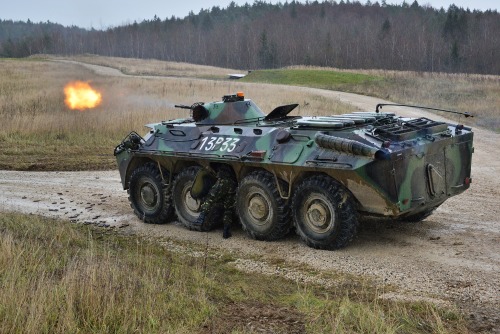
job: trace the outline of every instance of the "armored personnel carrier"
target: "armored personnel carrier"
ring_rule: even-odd
[[[190,229],[205,230],[213,228],[216,221],[202,227],[193,224],[198,216],[203,199],[194,199],[191,193],[192,182],[201,168],[209,169],[217,164],[224,164],[231,168],[238,183],[236,194],[236,217],[250,237],[260,240],[278,240],[294,229],[304,242],[311,247],[323,249],[336,249],[346,246],[354,237],[361,219],[369,218],[414,221],[422,220],[447,199],[466,190],[471,184],[471,158],[473,150],[473,134],[470,128],[457,124],[449,124],[424,117],[412,119],[400,117],[380,110],[384,105],[378,105],[373,112],[356,112],[348,114],[314,117],[290,116],[297,104],[280,106],[266,114],[251,100],[240,93],[223,97],[222,101],[176,106],[191,110],[190,117],[146,125],[151,129],[144,137],[132,131],[115,149],[122,185],[128,191],[131,205],[136,215],[146,223],[163,223],[176,219]]]

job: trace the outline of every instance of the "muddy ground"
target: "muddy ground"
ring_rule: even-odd
[[[307,264],[319,270],[344,272],[371,277],[378,284],[396,286],[398,291],[385,294],[380,297],[408,300],[426,300],[445,305],[456,305],[471,321],[475,332],[500,332],[500,135],[477,127],[475,131],[472,174],[473,182],[470,189],[464,193],[448,200],[423,222],[415,224],[407,223],[395,223],[391,224],[373,223],[362,225],[359,236],[349,247],[336,251],[325,251],[308,248],[293,234],[280,242],[261,242],[250,239],[239,227],[234,228],[232,239],[224,240],[219,230],[206,233],[188,231],[177,223],[156,226],[146,225],[134,216],[128,202],[126,192],[122,190],[118,171],[80,172],[30,172],[0,171],[0,211],[15,211],[65,219],[75,223],[92,224],[147,236],[163,237],[209,245],[214,251],[219,248],[231,251],[235,255],[242,254],[241,261],[236,261],[235,265],[243,270],[258,271],[272,275],[280,275],[303,281],[315,281],[314,277],[275,266],[266,260],[280,258],[290,262]],[[315,93],[351,103],[365,110],[372,110],[374,105],[383,101],[378,99],[350,94],[312,89]],[[431,114],[414,110],[395,110],[398,114],[417,115],[437,118]],[[101,70],[101,75],[122,75],[110,69]],[[285,86],[279,89],[310,89]],[[262,260],[247,260],[251,257]]]

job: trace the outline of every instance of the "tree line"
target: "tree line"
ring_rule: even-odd
[[[191,12],[184,18],[173,17],[161,19],[157,15],[152,19],[102,30],[88,30],[75,27],[64,27],[55,23],[14,22],[10,20],[0,20],[0,55],[4,57],[23,57],[38,53],[71,54],[93,53],[99,55],[167,60],[242,69],[276,68],[293,65],[325,66],[352,69],[376,69],[500,74],[500,14],[496,11],[472,11],[452,5],[446,10],[420,5],[416,0],[411,4],[391,5],[368,0],[364,5],[357,1],[291,2],[273,4],[256,0],[253,4],[237,5],[233,2],[225,8],[215,7],[200,10],[197,14]]]

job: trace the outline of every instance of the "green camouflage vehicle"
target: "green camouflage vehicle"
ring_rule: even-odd
[[[233,170],[238,183],[235,215],[249,236],[259,240],[278,240],[294,229],[309,247],[324,249],[336,249],[346,246],[356,234],[360,220],[367,218],[391,220],[420,221],[450,197],[459,194],[469,188],[473,147],[473,134],[470,128],[431,120],[425,117],[413,119],[398,117],[393,113],[379,112],[383,105],[378,105],[375,111],[316,117],[289,116],[297,104],[279,106],[266,115],[255,103],[240,94],[223,96],[222,102],[196,103],[191,106],[176,106],[191,110],[191,117],[149,124],[150,132],[143,137],[134,132],[130,133],[115,150],[123,188],[128,190],[131,206],[138,217],[146,223],[163,223],[176,219],[190,229],[205,230],[213,228],[217,222],[217,217],[212,217],[211,223],[202,227],[192,224],[198,216],[202,199],[196,201],[191,194],[192,183],[200,169],[208,170],[215,164],[225,164]]]

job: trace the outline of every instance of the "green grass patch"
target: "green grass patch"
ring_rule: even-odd
[[[34,216],[0,213],[0,333],[247,333],[256,332],[295,333],[457,333],[466,331],[465,323],[457,313],[449,310],[441,310],[429,304],[389,302],[378,299],[377,291],[364,280],[353,282],[354,278],[338,276],[338,286],[329,288],[319,285],[294,282],[280,277],[238,271],[232,264],[235,256],[198,245],[182,244],[171,241],[163,243],[145,240],[137,236],[126,236],[108,229],[98,229]]]
[[[375,82],[379,82],[385,80],[378,76],[346,72],[340,72],[329,70],[288,69],[281,69],[279,70],[261,70],[253,71],[243,78],[242,81],[247,82],[258,82],[276,84],[282,84],[326,89],[333,90],[342,90],[349,91],[353,86],[371,84]]]

